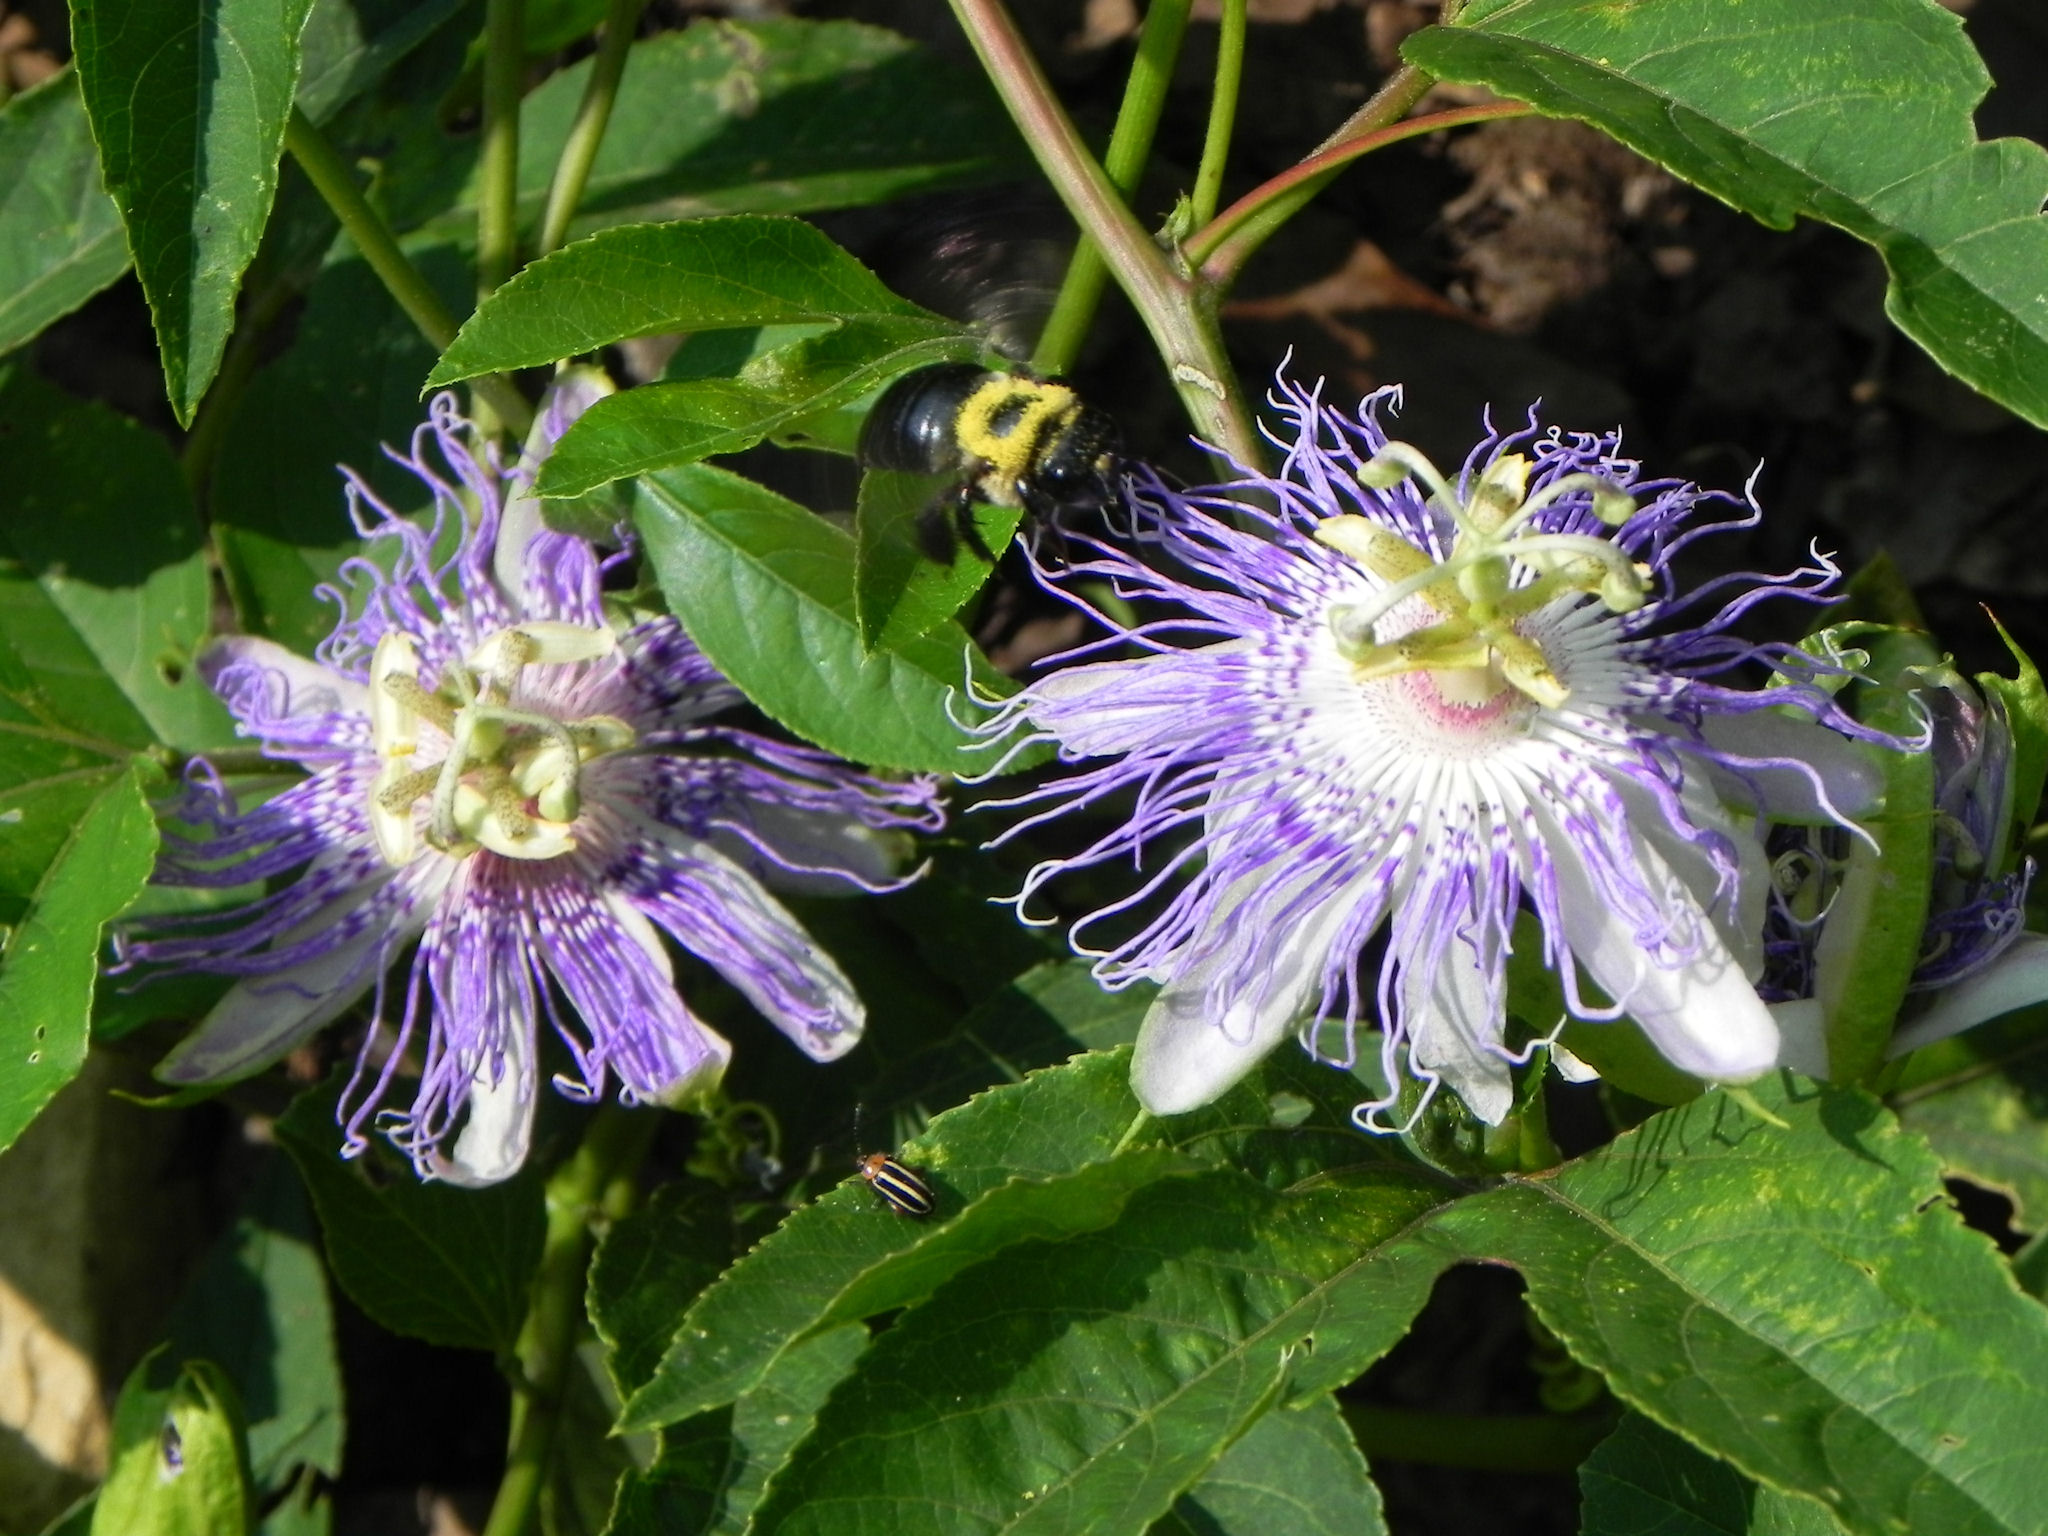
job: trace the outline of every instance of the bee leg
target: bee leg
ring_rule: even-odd
[[[949,492],[925,506],[917,515],[913,527],[916,541],[921,552],[935,563],[951,567],[957,559],[962,538],[959,530],[963,522],[972,529],[971,489],[963,487]]]

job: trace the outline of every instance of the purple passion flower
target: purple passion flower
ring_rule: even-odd
[[[1130,794],[1128,814],[1083,851],[1035,867],[1019,903],[1061,873],[1129,859],[1150,867],[1141,889],[1079,921],[1074,934],[1104,984],[1162,983],[1137,1042],[1132,1086],[1151,1113],[1180,1113],[1215,1099],[1296,1026],[1341,1028],[1347,1060],[1371,995],[1389,1082],[1405,1067],[1431,1089],[1447,1082],[1478,1116],[1496,1124],[1511,1107],[1514,1052],[1505,1042],[1504,976],[1517,911],[1531,909],[1573,1018],[1634,1017],[1672,1063],[1706,1080],[1746,1081],[1777,1062],[1779,1034],[1757,991],[1769,873],[1755,829],[1731,814],[1718,787],[1795,802],[1836,821],[1827,769],[1855,755],[1816,719],[1850,730],[1796,650],[1740,639],[1736,622],[1766,597],[1818,598],[1839,574],[1825,558],[1790,576],[1730,575],[1681,592],[1672,564],[1695,540],[1755,521],[1753,505],[1671,481],[1644,480],[1612,435],[1490,434],[1450,483],[1414,449],[1387,439],[1378,418],[1400,395],[1382,390],[1347,417],[1283,378],[1275,403],[1293,428],[1282,473],[1182,493],[1141,471],[1131,487],[1135,533],[1152,563],[1080,537],[1062,584],[1105,581],[1122,599],[1166,605],[1164,617],[1100,618],[1112,633],[1061,660],[1134,652],[1050,671],[1009,702],[991,728],[1057,744],[1062,760],[1110,759],[1003,803],[1044,806],[1005,835]],[[1720,680],[1743,667],[1792,675],[1758,690]],[[1372,1126],[1393,1098],[1359,1109]],[[1384,928],[1384,959],[1367,955]]]
[[[242,808],[208,770],[195,772],[177,816],[202,835],[169,841],[155,881],[206,889],[272,881],[270,893],[229,913],[156,919],[124,940],[124,962],[233,975],[236,984],[158,1070],[171,1083],[220,1082],[256,1072],[375,990],[376,1021],[341,1105],[349,1150],[359,1152],[405,1061],[422,1072],[410,1109],[381,1115],[422,1173],[460,1183],[491,1183],[518,1170],[530,1139],[543,1017],[567,1045],[575,1073],[556,1084],[578,1098],[599,1096],[614,1073],[625,1099],[677,1103],[717,1084],[731,1051],[678,997],[661,931],[716,969],[813,1059],[834,1060],[860,1039],[865,1013],[846,978],[764,886],[883,889],[905,830],[940,823],[932,786],[864,777],[825,755],[705,721],[740,698],[671,617],[614,627],[599,589],[605,563],[585,540],[544,530],[526,488],[543,451],[604,385],[583,379],[551,396],[526,458],[506,473],[472,453],[450,395],[437,398],[404,463],[433,495],[431,527],[399,517],[351,476],[351,511],[374,554],[343,565],[342,620],[311,662],[260,638],[223,639],[202,657],[203,675],[266,755],[302,766],[309,776],[261,804]],[[418,948],[399,988],[386,975],[415,940]]]

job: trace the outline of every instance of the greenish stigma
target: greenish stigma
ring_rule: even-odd
[[[1649,570],[1603,536],[1533,531],[1534,516],[1568,493],[1589,492],[1595,516],[1607,527],[1619,527],[1636,511],[1634,499],[1612,480],[1585,472],[1561,476],[1530,495],[1528,457],[1505,453],[1488,464],[1468,497],[1461,497],[1424,455],[1408,444],[1391,442],[1358,472],[1363,485],[1384,491],[1413,476],[1430,490],[1430,504],[1449,515],[1456,529],[1452,549],[1442,561],[1363,516],[1344,514],[1327,519],[1316,529],[1316,539],[1348,556],[1388,585],[1366,602],[1333,607],[1329,620],[1339,650],[1363,683],[1417,670],[1434,673],[1447,699],[1464,704],[1484,704],[1510,687],[1543,706],[1561,706],[1570,695],[1541,646],[1521,632],[1518,622],[1567,594],[1593,594],[1615,614],[1639,609],[1647,597]],[[1380,621],[1410,597],[1419,597],[1438,615],[1435,621],[1383,642],[1376,635]]]
[[[381,638],[370,663],[372,742],[381,767],[370,790],[370,821],[380,852],[393,867],[409,863],[417,851],[413,808],[421,798],[431,798],[426,841],[441,851],[461,858],[484,848],[510,858],[537,860],[557,857],[577,847],[571,826],[579,813],[582,764],[634,745],[635,733],[625,722],[607,714],[569,721],[509,703],[522,668],[597,660],[617,648],[610,629],[535,620],[494,634],[465,663],[448,666],[435,691],[419,682],[419,657],[409,638],[394,631]],[[448,752],[437,764],[415,764],[422,719],[448,736]]]

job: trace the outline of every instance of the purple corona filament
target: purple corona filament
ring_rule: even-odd
[[[1490,433],[1449,480],[1381,428],[1400,395],[1383,389],[1348,416],[1283,378],[1273,402],[1287,423],[1282,472],[1181,492],[1142,469],[1129,486],[1140,561],[1106,542],[1073,536],[1067,569],[1041,578],[1073,603],[1102,582],[1140,612],[1130,623],[1091,609],[1109,631],[1008,701],[989,729],[1011,744],[1049,740],[1077,771],[1000,803],[1031,810],[1003,838],[1079,812],[1121,817],[1082,851],[1037,865],[1018,896],[1023,907],[1058,875],[1128,862],[1144,871],[1136,892],[1080,919],[1073,936],[1105,985],[1163,984],[1140,1032],[1132,1084],[1153,1113],[1177,1113],[1213,1100],[1289,1032],[1340,1035],[1348,1062],[1360,1023],[1377,1014],[1387,1079],[1447,1083],[1489,1123],[1509,1110],[1516,1052],[1505,1043],[1505,968],[1518,911],[1533,911],[1572,1017],[1598,1021],[1629,1013],[1674,1064],[1707,1080],[1748,1080],[1776,1063],[1779,1034],[1757,991],[1769,875],[1754,816],[1766,804],[1840,822],[1873,777],[1848,735],[1872,736],[1836,709],[1815,675],[1829,668],[1791,647],[1744,639],[1738,621],[1769,597],[1822,601],[1839,575],[1825,556],[1784,577],[1741,572],[1683,590],[1673,565],[1696,542],[1754,524],[1753,502],[1643,475],[1612,434]],[[1385,930],[1377,976],[1361,959]],[[1360,1108],[1371,1125],[1393,1099]]]
[[[373,1027],[341,1104],[349,1151],[379,1119],[425,1175],[483,1184],[517,1171],[530,1139],[543,1020],[561,1037],[574,1067],[556,1085],[576,1098],[600,1096],[614,1077],[625,1100],[679,1103],[716,1085],[731,1050],[678,996],[663,934],[707,962],[815,1060],[834,1060],[860,1039],[865,1013],[846,978],[768,889],[886,890],[911,829],[934,830],[943,819],[932,784],[868,777],[819,752],[709,721],[741,698],[669,616],[615,624],[600,589],[607,563],[586,540],[545,530],[527,489],[541,454],[605,385],[575,374],[551,395],[529,453],[508,472],[474,454],[451,396],[438,396],[402,463],[433,496],[432,519],[403,519],[351,476],[349,498],[358,529],[382,559],[353,558],[341,568],[342,619],[312,662],[260,638],[217,641],[200,666],[247,736],[308,776],[260,804],[240,804],[205,764],[196,765],[175,815],[190,835],[168,837],[156,883],[216,890],[271,881],[271,892],[230,912],[151,919],[122,937],[122,964],[235,977],[223,1001],[158,1070],[173,1083],[218,1082],[256,1072],[372,993]],[[388,1109],[403,1073],[417,1072],[409,1109]]]

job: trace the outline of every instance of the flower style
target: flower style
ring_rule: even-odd
[[[201,765],[177,814],[205,835],[168,842],[158,883],[218,889],[297,876],[228,914],[160,918],[125,937],[123,961],[236,976],[224,999],[158,1069],[172,1083],[220,1082],[259,1070],[376,988],[375,1019],[387,1020],[387,970],[417,940],[395,1029],[373,1029],[341,1105],[349,1150],[357,1152],[409,1054],[424,1062],[411,1109],[382,1115],[424,1175],[485,1184],[515,1173],[530,1142],[542,1015],[565,1041],[576,1070],[563,1091],[592,1098],[616,1072],[623,1098],[678,1102],[717,1083],[731,1048],[682,1003],[658,929],[710,964],[815,1060],[834,1060],[860,1039],[865,1013],[846,978],[764,886],[763,877],[801,887],[887,889],[899,830],[939,825],[933,785],[867,778],[821,753],[703,721],[740,697],[668,616],[614,630],[599,587],[605,564],[586,540],[545,530],[527,494],[539,457],[605,383],[584,376],[552,394],[526,457],[505,473],[470,451],[451,396],[437,397],[403,464],[433,493],[432,527],[399,517],[351,475],[350,504],[361,533],[387,556],[343,565],[342,620],[311,662],[261,638],[223,639],[202,657],[204,676],[267,755],[304,766],[310,777],[246,809]]]
[[[1364,1006],[1361,958],[1383,924],[1388,930],[1374,993],[1389,1082],[1402,1062],[1431,1089],[1447,1081],[1478,1116],[1498,1124],[1513,1102],[1503,977],[1518,909],[1532,908],[1571,1015],[1592,1021],[1630,1014],[1674,1065],[1708,1080],[1746,1081],[1776,1063],[1779,1034],[1756,990],[1769,873],[1755,829],[1736,820],[1724,798],[1839,821],[1868,799],[1873,771],[1837,730],[1872,736],[1837,710],[1797,650],[1741,639],[1736,622],[1769,596],[1819,599],[1839,574],[1826,558],[1786,577],[1733,574],[1681,592],[1673,561],[1702,537],[1755,521],[1753,503],[1641,477],[1614,435],[1490,434],[1450,484],[1412,447],[1389,441],[1378,420],[1399,391],[1381,390],[1349,418],[1283,378],[1274,402],[1293,426],[1282,473],[1181,493],[1144,474],[1131,485],[1137,538],[1157,553],[1152,566],[1082,537],[1065,582],[1106,579],[1122,598],[1170,603],[1168,616],[1118,623],[1010,701],[993,727],[1057,743],[1063,761],[1112,758],[1003,803],[1041,807],[1004,836],[1132,791],[1129,816],[1076,855],[1039,864],[1024,881],[1021,904],[1059,873],[1150,854],[1155,865],[1142,888],[1077,923],[1074,944],[1101,926],[1117,933],[1095,968],[1104,984],[1164,983],[1140,1030],[1132,1085],[1152,1113],[1179,1113],[1216,1098],[1304,1018],[1342,1026],[1348,1058]],[[1759,690],[1734,687],[1725,674],[1758,662],[1788,675]],[[1359,1109],[1372,1126],[1391,1099]],[[1131,659],[1084,660],[1126,646]]]

